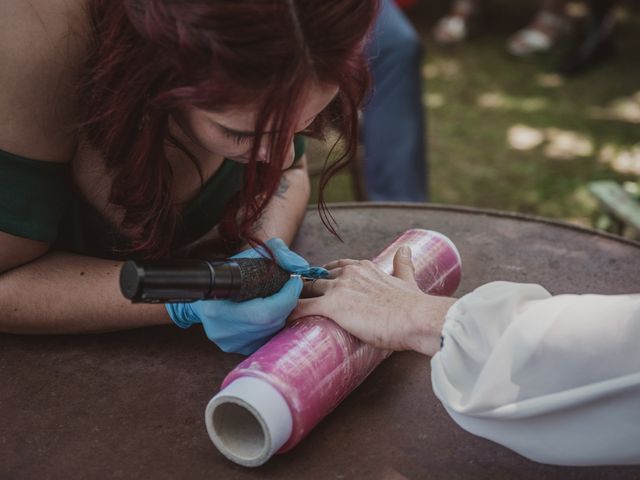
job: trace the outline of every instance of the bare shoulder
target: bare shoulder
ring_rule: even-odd
[[[90,0],[0,0],[0,105],[0,149],[19,155],[39,160],[64,162],[71,158],[75,145],[75,135],[77,96],[77,84],[89,43],[90,24],[88,10]]]

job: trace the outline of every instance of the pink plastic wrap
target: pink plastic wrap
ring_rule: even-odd
[[[317,423],[329,413],[375,369],[391,352],[368,346],[345,331],[330,319],[320,316],[310,316],[292,323],[256,352],[241,363],[224,379],[222,389],[240,377],[251,376],[267,381],[283,395],[291,411],[293,419],[292,434],[278,453],[282,453],[291,449],[307,435]],[[439,295],[452,295],[457,288],[461,277],[461,267],[459,255],[450,240],[437,232],[413,229],[401,235],[373,260],[387,272],[392,273],[393,258],[399,246],[406,245],[411,247],[418,285],[424,292]]]

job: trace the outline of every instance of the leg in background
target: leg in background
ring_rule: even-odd
[[[540,2],[539,9],[528,26],[512,35],[507,42],[507,51],[515,57],[524,58],[539,54],[545,54],[557,48],[568,39],[571,29],[571,24],[565,13],[565,0],[544,0]]]
[[[557,71],[565,75],[577,75],[585,72],[594,67],[603,63],[612,58],[615,52],[613,37],[616,20],[615,8],[616,0],[590,0],[587,2],[590,11],[585,27],[585,32],[578,43],[565,57],[558,65]]]
[[[425,144],[425,123],[421,87],[421,69],[422,47],[417,34],[404,15],[392,0],[382,0],[381,9],[368,50],[374,82],[372,95],[365,107],[363,124],[365,180],[368,198],[375,201],[402,201],[419,202],[427,200],[427,168]]]

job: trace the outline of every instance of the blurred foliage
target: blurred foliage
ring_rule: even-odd
[[[616,32],[617,55],[609,62],[575,78],[563,78],[551,72],[552,58],[528,62],[517,61],[507,55],[504,46],[509,35],[526,23],[535,10],[536,2],[512,2],[495,0],[489,4],[485,17],[485,27],[481,34],[462,45],[447,48],[436,45],[429,36],[433,25],[446,10],[449,3],[442,1],[421,1],[407,13],[423,38],[426,49],[423,69],[424,89],[423,102],[427,105],[430,182],[432,202],[501,209],[558,218],[588,224],[596,206],[585,187],[590,180],[601,179],[635,182],[640,175],[640,45],[640,12],[631,10],[626,6]],[[350,173],[342,173],[331,181],[326,191],[327,201],[346,201],[354,199]],[[317,171],[324,157],[322,148],[311,146],[310,155]],[[317,175],[313,190],[313,202],[317,197]]]

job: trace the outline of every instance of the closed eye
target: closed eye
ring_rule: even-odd
[[[248,143],[254,139],[254,135],[250,134],[239,134],[229,130],[223,129],[224,136],[234,141],[237,145]]]

